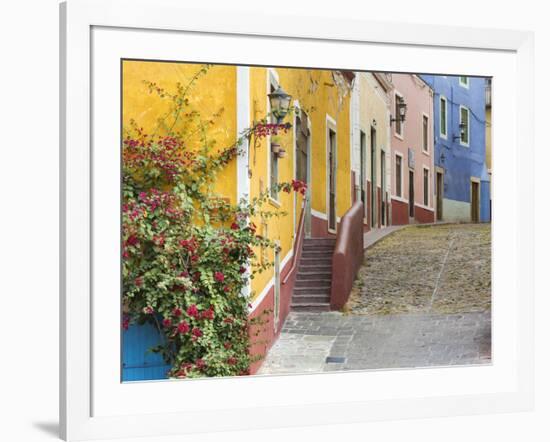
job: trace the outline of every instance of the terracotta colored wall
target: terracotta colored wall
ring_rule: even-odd
[[[415,209],[415,220],[419,223],[433,223],[435,220],[435,212],[428,210],[418,206],[416,206]]]
[[[392,225],[405,225],[409,223],[408,208],[408,204],[404,202],[397,200],[393,200],[391,205],[392,211]]]
[[[392,117],[395,113],[395,93],[402,95],[407,105],[406,119],[404,123],[401,138],[396,134],[394,121],[391,128],[391,134],[392,156],[391,160],[392,174],[392,196],[396,196],[396,169],[395,152],[402,153],[402,199],[409,200],[409,182],[408,151],[410,147],[414,152],[414,190],[415,204],[424,205],[423,194],[423,167],[427,167],[429,171],[429,183],[428,208],[434,208],[434,193],[433,146],[433,91],[424,81],[415,75],[407,74],[393,74],[392,79],[395,89],[391,95],[392,103]],[[423,114],[428,115],[428,152],[423,151]]]

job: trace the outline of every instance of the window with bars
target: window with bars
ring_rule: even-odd
[[[396,193],[397,197],[402,197],[402,157],[398,155],[396,155],[395,160],[396,170],[395,168],[396,184]]]
[[[422,147],[424,152],[428,152],[429,146],[429,121],[428,116],[424,115],[423,116],[423,133],[423,138]]]
[[[461,106],[460,109],[460,123],[461,127],[460,134],[460,140],[461,144],[468,146],[469,144],[469,109],[465,107]]]
[[[428,206],[429,204],[429,170],[424,168],[423,173],[423,202],[424,206]]]
[[[278,200],[278,193],[276,187],[278,183],[279,170],[278,166],[279,160],[278,152],[274,152],[269,146],[270,152],[270,195],[274,200]],[[270,83],[270,93],[273,93],[276,89],[276,85],[272,80]],[[272,115],[270,115],[269,118],[271,124],[277,123],[277,119]],[[271,111],[271,109],[268,110]]]
[[[440,136],[444,138],[448,137],[447,136],[447,101],[445,97],[440,97]]]

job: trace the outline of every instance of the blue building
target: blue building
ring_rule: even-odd
[[[435,186],[437,214],[437,220],[453,222],[490,222],[490,187],[486,161],[485,79],[477,77],[430,75],[421,76],[434,89],[434,146]]]

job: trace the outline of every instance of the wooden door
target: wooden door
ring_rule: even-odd
[[[479,195],[479,182],[472,182],[471,185],[471,220],[474,224],[479,222],[479,215],[480,211],[479,202],[480,202]]]
[[[329,187],[329,230],[336,231],[336,135],[333,130],[329,129],[328,134],[328,158],[329,162],[328,166],[329,172],[329,181],[328,179]]]
[[[409,217],[413,218],[414,216],[414,201],[415,197],[414,192],[414,172],[411,170],[409,170]]]
[[[443,175],[441,172],[437,172],[436,177],[436,189],[437,211],[437,221],[442,221],[443,219]]]
[[[360,191],[361,199],[366,214],[367,207],[366,190],[366,158],[367,154],[366,151],[367,147],[366,146],[366,134],[361,131],[360,134]]]
[[[386,225],[386,213],[385,194],[386,196],[385,187],[386,187],[385,182],[386,173],[385,156],[385,152],[381,150],[380,157],[380,173],[381,195],[381,208],[380,206],[381,214],[381,225]]]
[[[370,225],[372,229],[377,226],[377,209],[378,199],[377,195],[376,164],[376,129],[373,127],[371,127],[371,144],[370,148],[371,152],[370,164],[371,174],[371,210],[370,215],[371,221]]]

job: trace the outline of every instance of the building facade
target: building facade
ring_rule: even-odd
[[[364,219],[365,231],[391,225],[390,195],[391,191],[391,157],[390,130],[389,126],[392,84],[390,76],[384,73],[357,72],[355,77],[351,100],[352,116],[352,127],[351,138],[353,147],[352,152],[352,175],[355,189],[354,198],[363,202],[365,212]]]
[[[394,88],[391,95],[392,100],[391,135],[392,157],[392,191],[391,195],[392,225],[400,225],[412,223],[433,223],[435,218],[433,182],[434,178],[433,145],[433,89],[420,77],[413,74],[392,74],[392,81]]]
[[[306,199],[298,193],[273,192],[269,201],[270,210],[286,212],[287,216],[262,220],[259,216],[252,219],[260,233],[279,244],[278,250],[256,250],[257,255],[274,264],[273,268],[258,274],[249,283],[247,291],[251,299],[250,318],[269,312],[268,323],[254,339],[253,354],[264,354],[279,333],[289,311],[297,268],[294,263],[299,220],[304,210],[305,235],[312,237],[335,237],[340,219],[352,204],[350,121],[350,100],[354,73],[341,71],[213,65],[206,74],[197,79],[188,98],[205,116],[218,114],[222,117],[209,128],[208,137],[220,148],[232,145],[242,132],[271,113],[268,95],[280,86],[292,97],[293,111],[284,121],[292,123],[292,129],[273,138],[268,136],[243,149],[245,153],[232,160],[217,177],[216,190],[219,196],[235,203],[243,198],[250,200],[277,183],[300,179],[308,184]],[[170,90],[177,84],[186,84],[202,66],[194,64],[166,62],[125,61],[123,65],[123,126],[134,121],[147,132],[154,132],[159,116],[166,114],[169,105],[148,92],[144,81],[155,81],[158,87]],[[154,355],[147,355],[145,350],[151,346],[153,329],[137,329],[130,326],[123,344],[127,355],[138,356],[137,360],[125,360],[126,380],[136,379],[131,373],[132,367],[142,366],[148,357],[149,372],[139,371],[138,378],[154,378],[159,375],[162,362]],[[252,368],[252,373],[260,366],[257,362]],[[144,351],[134,351],[136,346]]]
[[[476,77],[423,75],[422,78],[430,85],[434,92],[434,135],[435,145],[434,154],[435,176],[436,216],[437,221],[458,222],[489,222],[489,180],[486,163],[485,79]]]

